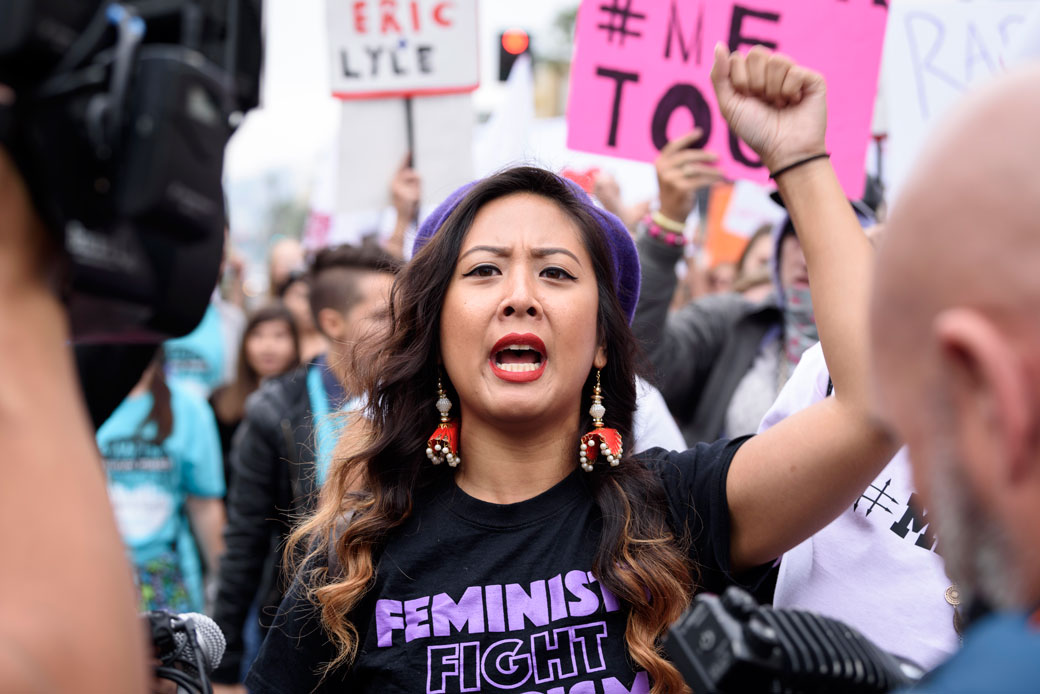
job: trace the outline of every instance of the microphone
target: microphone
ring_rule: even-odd
[[[206,673],[212,672],[220,663],[226,648],[226,640],[224,634],[214,620],[201,613],[192,612],[179,614],[174,616],[174,622],[178,620],[184,623],[184,629],[175,629],[173,634],[177,651],[182,653],[179,659],[183,660],[193,670],[192,674],[199,674],[194,666],[195,660],[195,651],[188,636],[187,628],[189,623],[193,624],[198,649],[201,654]]]
[[[154,648],[154,655],[161,663],[154,668],[159,678],[172,680],[179,685],[178,692],[197,692],[208,694],[211,690],[207,675],[219,665],[226,647],[226,640],[218,625],[209,617],[196,612],[179,614],[158,610],[141,615],[147,629]]]

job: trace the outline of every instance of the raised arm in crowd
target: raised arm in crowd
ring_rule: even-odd
[[[656,163],[660,209],[639,225],[637,245],[643,270],[641,290],[633,329],[647,351],[658,384],[689,445],[725,436],[734,437],[755,432],[761,420],[806,349],[819,340],[800,227],[791,213],[785,214],[761,242],[770,245],[772,290],[764,300],[752,301],[737,293],[712,294],[691,301],[670,313],[677,284],[676,264],[682,260],[685,241],[681,231],[694,207],[695,191],[719,180],[720,172],[714,165],[717,155],[693,146],[702,133],[698,129],[666,145]],[[861,224],[873,221],[866,208],[855,208]],[[749,60],[758,60],[758,52],[749,54]]]

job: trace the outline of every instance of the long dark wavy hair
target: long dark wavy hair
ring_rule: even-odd
[[[301,576],[321,614],[321,622],[338,649],[338,656],[326,666],[326,674],[353,661],[360,644],[349,615],[373,584],[376,568],[373,557],[412,512],[416,491],[452,471],[446,466],[431,466],[425,454],[426,441],[439,421],[435,407],[442,306],[466,234],[479,210],[491,201],[520,192],[537,194],[555,202],[577,225],[594,266],[599,292],[598,332],[607,349],[608,363],[602,371],[602,386],[609,399],[605,424],[618,430],[630,448],[636,397],[635,379],[638,348],[616,294],[610,252],[598,222],[567,184],[550,172],[522,166],[492,176],[474,185],[434,236],[397,278],[391,296],[391,326],[387,335],[357,371],[365,374],[371,420],[366,441],[342,441],[315,513],[295,529],[287,547],[287,557],[306,570]],[[688,605],[693,589],[693,570],[686,553],[688,538],[676,535],[666,519],[667,505],[659,479],[639,462],[626,456],[617,468],[601,463],[585,479],[599,511],[601,531],[593,569],[597,578],[629,608],[626,641],[631,658],[651,676],[654,694],[688,691],[678,671],[662,656],[660,636]],[[592,370],[583,387],[582,402],[589,402],[595,381]],[[592,429],[591,416],[582,411],[581,432]],[[443,383],[451,398],[458,398],[450,382]]]

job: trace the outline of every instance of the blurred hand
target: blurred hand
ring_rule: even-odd
[[[421,196],[421,180],[419,174],[410,166],[411,160],[411,153],[405,156],[391,181],[390,189],[392,204],[398,215],[398,220],[412,221],[416,216]]]
[[[711,75],[721,112],[733,131],[755,152],[771,172],[810,156],[825,152],[826,112],[826,83],[820,74],[795,64],[791,59],[778,53],[772,53],[761,46],[754,46],[746,57],[737,52],[730,53],[720,42],[715,49],[715,61]]]
[[[693,209],[696,191],[721,179],[722,175],[715,165],[718,158],[714,153],[699,149],[691,149],[691,145],[702,136],[701,128],[695,128],[690,133],[665,145],[655,163],[659,188],[660,210],[663,215],[678,222],[684,222]]]
[[[593,194],[602,204],[606,210],[620,217],[622,214],[622,205],[620,189],[619,185],[614,177],[610,174],[604,171],[599,171],[594,175],[593,190]]]
[[[213,694],[248,694],[247,689],[243,683],[229,685],[225,684],[212,683],[212,688]]]

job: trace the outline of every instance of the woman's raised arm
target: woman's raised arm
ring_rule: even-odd
[[[775,179],[805,253],[817,326],[835,387],[835,396],[799,413],[742,446],[734,458],[726,485],[732,523],[731,563],[738,570],[773,559],[827,524],[853,502],[891,457],[896,447],[869,415],[867,318],[873,253],[826,155],[826,86],[822,75],[794,64],[789,58],[755,46],[746,57],[718,46],[712,76],[721,111],[734,132],[758,154]]]

